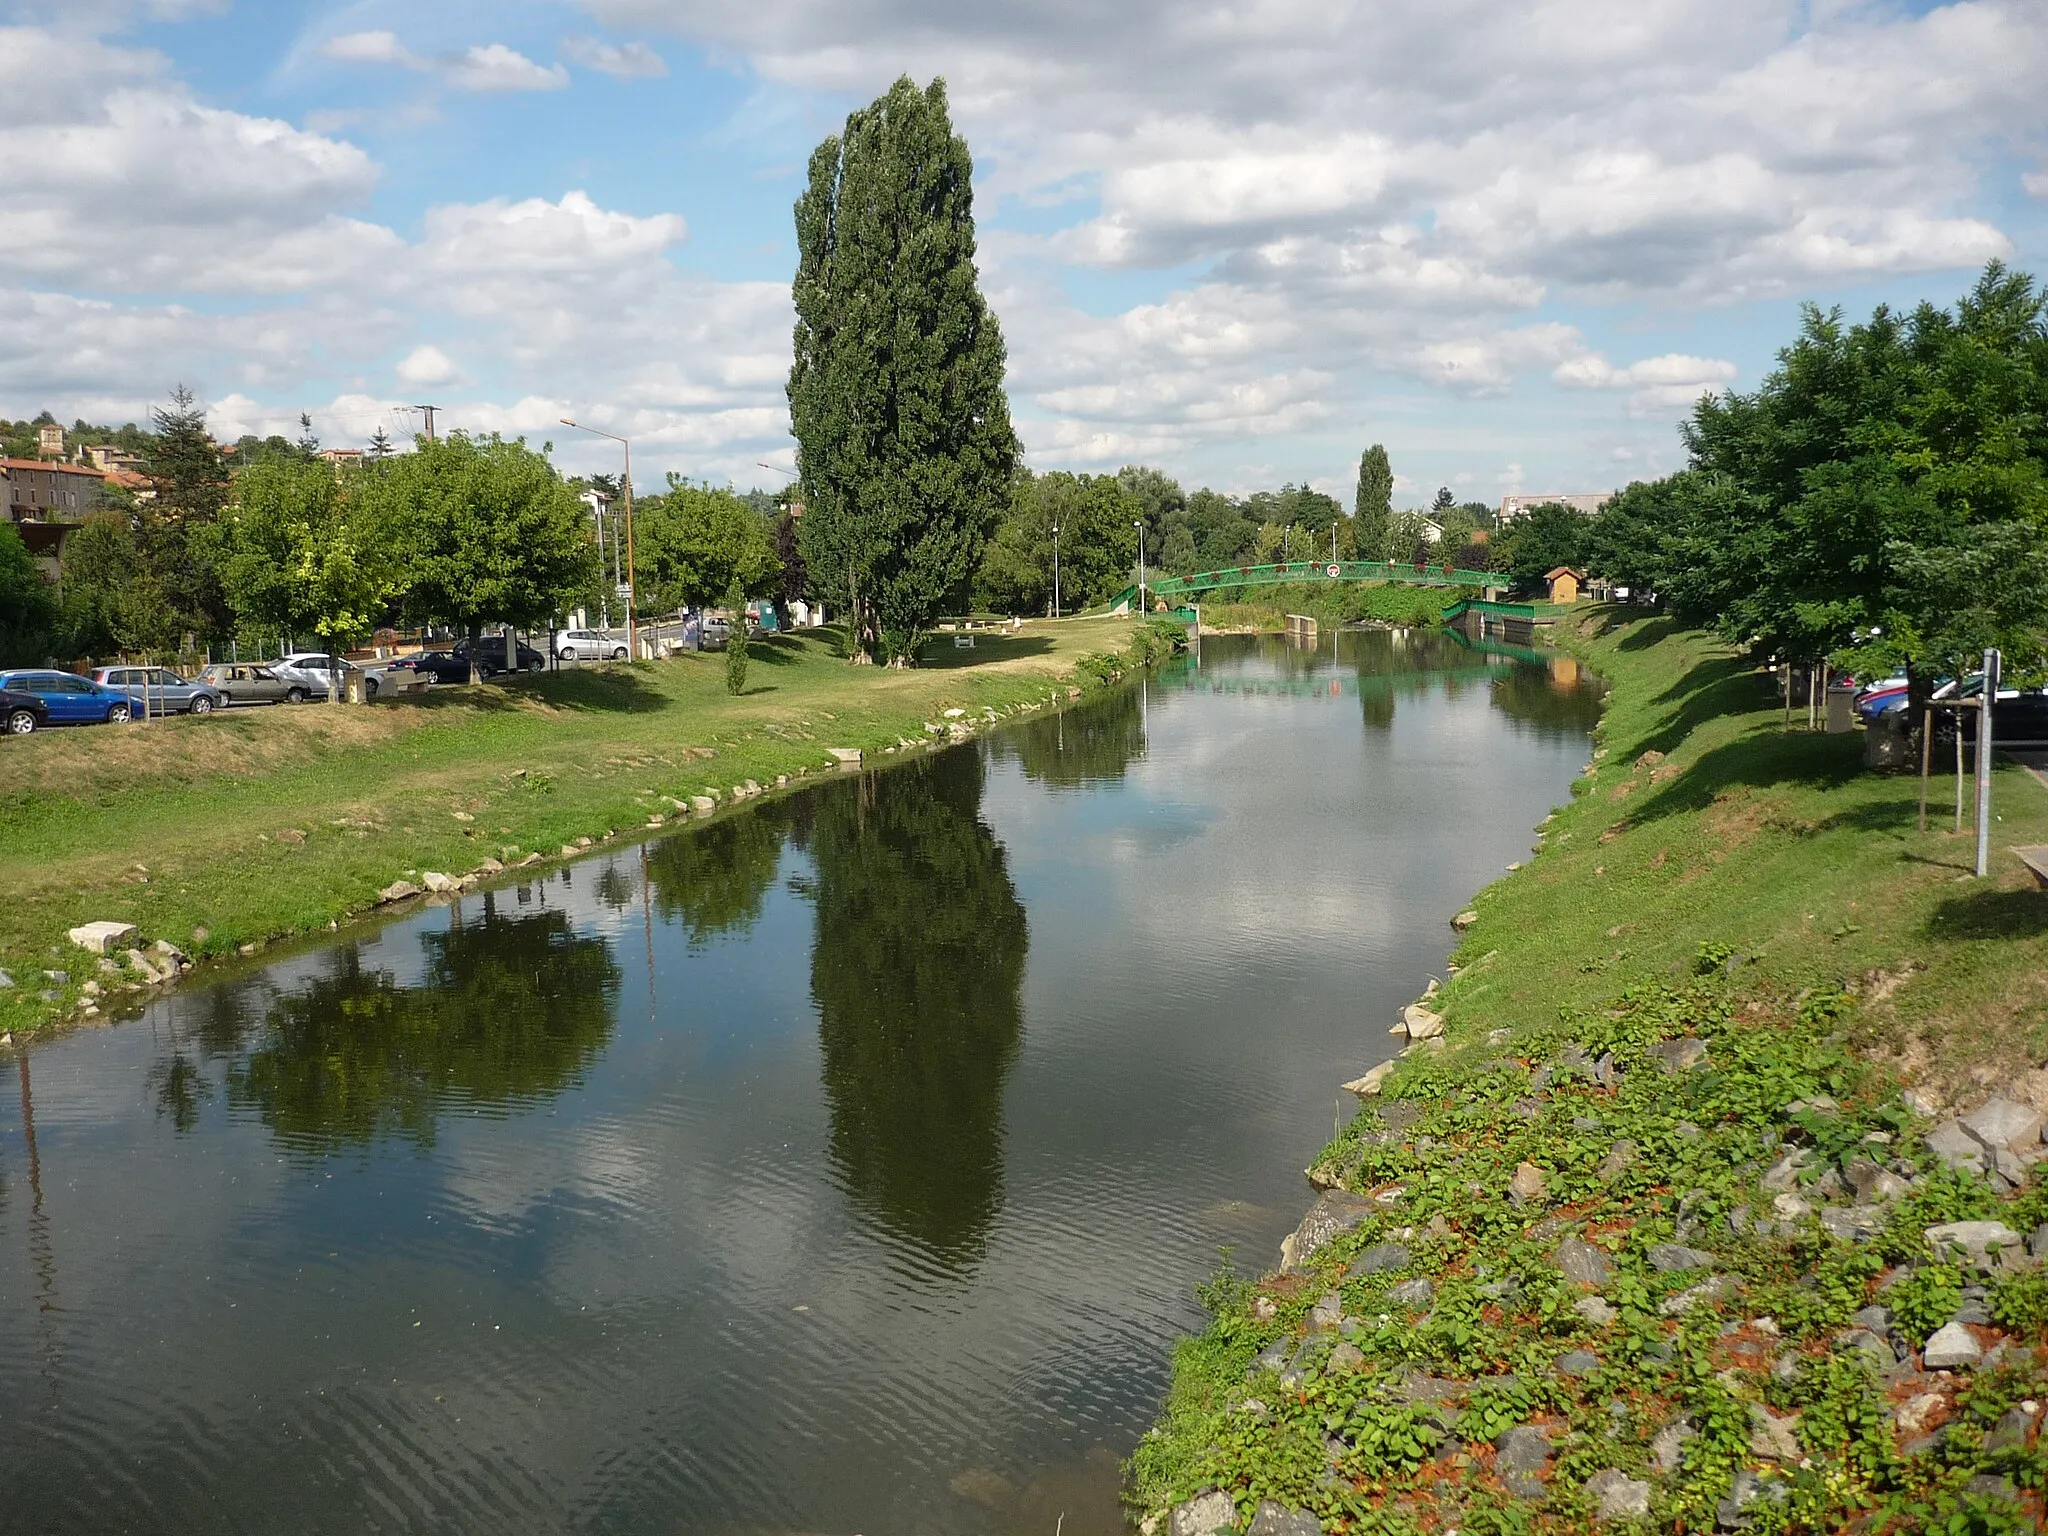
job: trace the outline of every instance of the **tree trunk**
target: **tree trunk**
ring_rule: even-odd
[[[517,653],[516,629],[508,624],[505,636],[505,671],[509,674],[515,674],[519,671]]]
[[[481,624],[472,623],[467,626],[466,634],[467,642],[467,653],[470,665],[470,684],[481,684],[484,680],[481,662]]]
[[[324,636],[328,648],[327,653],[329,682],[328,689],[328,703],[333,704],[338,702],[340,686],[340,659],[336,650],[333,636]]]

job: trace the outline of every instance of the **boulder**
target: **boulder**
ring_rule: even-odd
[[[1357,1226],[1365,1217],[1378,1209],[1376,1203],[1341,1190],[1328,1190],[1321,1195],[1281,1246],[1282,1268],[1295,1269],[1302,1268],[1317,1251],[1334,1237]]]
[[[1745,1512],[1758,1498],[1768,1496],[1774,1502],[1781,1502],[1788,1494],[1783,1484],[1768,1484],[1754,1472],[1745,1469],[1737,1472],[1729,1492],[1716,1506],[1716,1523],[1722,1530],[1746,1530],[1754,1524],[1754,1516]]]
[[[1935,1224],[1925,1228],[1924,1237],[1940,1257],[1959,1250],[1975,1259],[1987,1259],[1993,1250],[2017,1247],[2021,1241],[2018,1233],[2000,1221],[1966,1220]]]
[[[1928,1392],[1915,1395],[1898,1404],[1892,1411],[1893,1424],[1900,1435],[1915,1436],[1924,1433],[1938,1422],[1946,1412],[1946,1400],[1940,1393]]]
[[[1247,1536],[1322,1536],[1324,1527],[1313,1514],[1301,1509],[1283,1505],[1273,1500],[1262,1500],[1256,1509]]]
[[[1332,1292],[1320,1298],[1312,1307],[1308,1317],[1307,1328],[1313,1333],[1336,1331],[1342,1321],[1342,1298],[1338,1293]]]
[[[1625,1138],[1615,1142],[1596,1170],[1601,1179],[1611,1181],[1635,1163],[1639,1150],[1638,1144],[1633,1140]]]
[[[1708,1049],[1705,1041],[1690,1036],[1656,1042],[1647,1048],[1647,1054],[1660,1065],[1667,1074],[1675,1075],[1695,1068],[1705,1061]]]
[[[1542,1171],[1532,1163],[1525,1161],[1519,1164],[1509,1181],[1507,1192],[1511,1201],[1519,1206],[1542,1198],[1546,1191],[1546,1184]]]
[[[1833,1237],[1842,1241],[1858,1242],[1867,1240],[1883,1230],[1888,1216],[1880,1207],[1864,1205],[1851,1207],[1831,1206],[1823,1208],[1819,1213],[1822,1226]]]
[[[1417,1277],[1399,1283],[1389,1289],[1387,1299],[1394,1304],[1418,1310],[1425,1309],[1431,1304],[1434,1296],[1434,1285],[1428,1278]]]
[[[1411,1261],[1411,1250],[1398,1243],[1381,1243],[1365,1250],[1357,1256],[1349,1267],[1348,1276],[1353,1279],[1404,1267]]]
[[[1759,1187],[1766,1193],[1780,1193],[1794,1190],[1798,1187],[1803,1172],[1817,1163],[1818,1159],[1811,1151],[1802,1148],[1786,1151],[1759,1180]]]
[[[1350,1373],[1363,1369],[1365,1362],[1365,1354],[1355,1345],[1345,1341],[1339,1343],[1331,1351],[1325,1365],[1326,1371]]]
[[[1410,1040],[1418,1041],[1436,1038],[1444,1034],[1445,1022],[1442,1016],[1416,1004],[1410,1004],[1404,1010],[1401,1029]]]
[[[425,871],[422,876],[421,882],[427,892],[439,894],[458,890],[460,881],[443,872],[433,871]]]
[[[1601,1363],[1597,1356],[1588,1351],[1575,1349],[1560,1356],[1554,1363],[1557,1372],[1568,1377],[1585,1377],[1598,1370]]]
[[[691,807],[697,815],[709,815],[717,809],[717,800],[709,795],[699,794],[691,797]]]
[[[1778,1461],[1797,1462],[1802,1456],[1798,1435],[1800,1417],[1797,1413],[1781,1416],[1773,1413],[1761,1404],[1751,1404],[1748,1411],[1751,1424],[1749,1443],[1751,1452]]]
[[[99,920],[72,928],[67,933],[70,942],[96,954],[107,955],[114,951],[116,947],[133,939],[137,931],[135,924],[108,920]]]
[[[1731,1284],[1726,1277],[1716,1275],[1699,1284],[1666,1299],[1660,1306],[1661,1315],[1677,1316],[1701,1303],[1718,1300],[1729,1292]]]
[[[1651,1453],[1653,1465],[1660,1471],[1668,1473],[1677,1470],[1681,1464],[1684,1443],[1695,1436],[1696,1432],[1688,1416],[1680,1416],[1662,1428],[1652,1441]]]
[[[1872,1204],[1890,1202],[1902,1197],[1908,1189],[1907,1181],[1866,1158],[1856,1158],[1844,1168],[1843,1178],[1859,1202]]]
[[[1210,1490],[1173,1508],[1168,1520],[1168,1536],[1215,1536],[1236,1531],[1236,1509],[1229,1495],[1217,1490]]]
[[[1540,1474],[1551,1457],[1551,1443],[1545,1431],[1533,1425],[1523,1425],[1509,1429],[1495,1439],[1496,1468],[1510,1492],[1520,1497],[1535,1499],[1543,1497],[1545,1490]]]
[[[1599,1521],[1638,1520],[1648,1517],[1651,1487],[1647,1481],[1632,1479],[1618,1469],[1610,1468],[1597,1473],[1584,1484],[1585,1493],[1595,1501],[1595,1519]]]
[[[1360,1077],[1341,1085],[1343,1090],[1360,1097],[1373,1097],[1380,1093],[1384,1084],[1394,1071],[1397,1063],[1389,1060],[1371,1069]]]
[[[1953,1169],[1967,1169],[1974,1172],[1983,1172],[1984,1145],[1964,1130],[1957,1121],[1949,1120],[1936,1127],[1926,1138],[1927,1148],[1945,1165]]]
[[[505,867],[502,862],[493,857],[486,857],[476,867],[474,873],[481,875],[492,875],[502,872]]]
[[[1616,1309],[1599,1296],[1585,1296],[1574,1303],[1574,1310],[1593,1325],[1603,1327],[1613,1322],[1619,1315]]]
[[[1455,930],[1462,932],[1477,922],[1479,916],[1475,910],[1467,909],[1456,914],[1452,920],[1452,925]]]
[[[1654,1269],[1667,1273],[1711,1266],[1715,1258],[1712,1254],[1676,1243],[1657,1244],[1649,1251],[1649,1260]]]
[[[1555,1253],[1555,1261],[1567,1279],[1579,1284],[1597,1287],[1604,1285],[1612,1275],[1612,1262],[1600,1248],[1577,1237],[1566,1237],[1560,1243]]]
[[[1960,1121],[1961,1128],[1987,1150],[2017,1152],[2040,1146],[2044,1117],[2040,1112],[2002,1097],[1994,1097]]]
[[[389,904],[405,900],[421,894],[420,888],[411,882],[401,879],[379,891],[378,895],[380,903]]]
[[[1879,1371],[1890,1371],[1897,1363],[1897,1356],[1882,1331],[1859,1326],[1837,1335],[1835,1341],[1837,1351],[1855,1354]]]
[[[1928,1370],[1941,1370],[1973,1367],[1980,1361],[1982,1352],[1975,1339],[1962,1323],[1951,1321],[1938,1330],[1928,1340],[1922,1352],[1923,1367]]]

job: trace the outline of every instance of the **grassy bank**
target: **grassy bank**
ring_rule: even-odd
[[[1461,594],[1461,589],[1394,584],[1323,583],[1217,590],[1199,599],[1203,627],[1220,631],[1267,631],[1283,629],[1287,614],[1307,614],[1326,627],[1368,620],[1412,627],[1427,627],[1440,623],[1443,609]]]
[[[379,891],[433,871],[457,876],[680,819],[700,795],[730,807],[750,781],[767,789],[835,770],[828,748],[862,748],[870,765],[912,745],[959,738],[999,718],[1065,701],[1069,688],[1096,686],[1130,659],[1135,626],[1127,619],[1028,625],[1017,635],[981,635],[970,652],[941,637],[917,670],[848,667],[821,632],[755,641],[747,691],[730,697],[718,654],[555,674],[359,708],[273,708],[11,738],[0,752],[0,962],[16,984],[0,990],[0,1030],[27,1031],[108,1005],[107,991],[136,986],[135,975],[110,976],[64,939],[68,928],[103,917],[136,924],[143,944],[163,939],[199,959],[338,923],[377,904]]]
[[[1213,1529],[1502,1532],[1596,1528],[2023,1532],[2041,1528],[2048,1464],[2039,1433],[2048,1393],[2048,1276],[2021,1243],[2048,1219],[2048,1197],[2027,1165],[2042,1152],[2033,1104],[2048,1108],[2048,905],[2004,847],[2048,839],[2048,790],[2016,768],[1997,774],[1994,878],[1970,880],[1967,837],[1915,831],[1915,783],[1860,771],[1858,739],[1783,733],[1763,682],[1721,647],[1661,622],[1594,615],[1572,639],[1614,686],[1593,763],[1527,863],[1476,899],[1447,986],[1428,1001],[1413,1043],[1314,1167],[1323,1194],[1280,1273],[1211,1287],[1212,1327],[1180,1349],[1166,1414],[1131,1463],[1135,1510],[1182,1536]],[[1996,1093],[2011,1103],[2002,1129],[1980,1114],[1975,1137],[1945,1120]]]

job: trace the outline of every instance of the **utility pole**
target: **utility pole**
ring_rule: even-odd
[[[1060,567],[1059,554],[1059,544],[1060,528],[1058,522],[1053,522],[1052,529],[1054,548],[1054,616],[1057,620],[1061,615]]]
[[[432,404],[422,404],[415,407],[423,413],[425,435],[430,442],[436,441],[435,424],[435,415],[441,408]]]
[[[1988,872],[1991,795],[1991,756],[1993,748],[1993,716],[2002,670],[2002,657],[1999,649],[1991,648],[1984,652],[1981,690],[1979,701],[1980,714],[1976,759],[1976,814],[1977,824],[1976,875],[1982,879]]]
[[[624,482],[626,565],[628,649],[629,658],[637,659],[637,630],[636,625],[637,593],[632,516],[632,488],[630,458],[630,442],[628,438],[583,425],[567,418],[560,418],[561,424],[622,444],[625,454],[625,478]]]
[[[1137,531],[1138,551],[1138,561],[1137,578],[1139,613],[1147,612],[1145,601],[1144,560],[1143,534],[1145,529],[1142,520],[1134,520],[1134,527]]]

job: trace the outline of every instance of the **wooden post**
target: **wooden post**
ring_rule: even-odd
[[[1918,830],[1924,834],[1927,829],[1927,809],[1931,759],[1932,724],[1934,715],[1931,703],[1924,709],[1923,742],[1922,746],[1919,801]]]
[[[1964,757],[1961,732],[1961,711],[1958,707],[1955,724],[1955,788],[1954,831],[1958,833],[1962,830],[1963,800],[1963,765]]]

